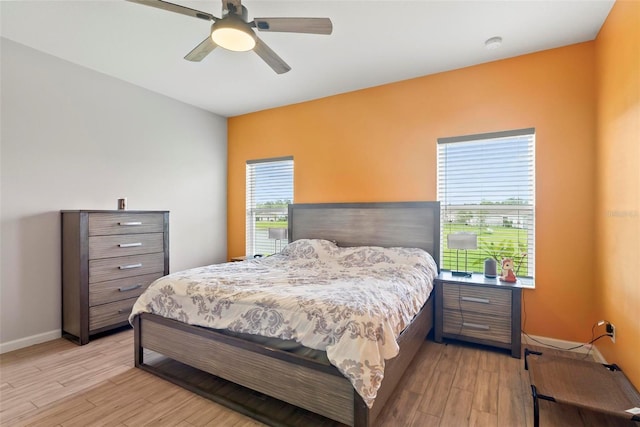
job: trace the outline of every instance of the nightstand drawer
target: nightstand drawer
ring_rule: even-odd
[[[511,317],[511,303],[512,295],[511,290],[487,287],[482,287],[470,285],[464,285],[443,283],[443,305],[444,309],[459,310],[507,317]]]
[[[127,321],[128,318],[137,299],[136,297],[124,300],[92,307],[89,310],[89,330],[92,331],[105,327]]]
[[[495,317],[487,315],[451,310],[444,310],[443,331],[444,335],[450,335],[471,337],[479,339],[488,340],[509,344],[511,343],[511,319],[503,317]]]
[[[163,272],[131,277],[128,278],[91,284],[89,291],[89,305],[94,306],[139,296],[153,281],[163,276]]]
[[[90,236],[101,235],[127,234],[138,233],[162,233],[164,226],[164,215],[161,213],[146,213],[142,214],[124,213],[93,213],[89,215],[89,225],[88,230]]]
[[[96,259],[116,257],[150,253],[163,252],[164,246],[164,233],[150,233],[148,234],[136,234],[103,236],[93,236],[89,238],[89,259]]]
[[[124,278],[129,277],[162,272],[164,271],[164,253],[159,253],[138,255],[123,257],[99,259],[89,261],[89,284],[93,283]]]

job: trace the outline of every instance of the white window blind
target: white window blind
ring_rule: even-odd
[[[465,256],[447,247],[447,236],[451,233],[473,233],[477,235],[477,248],[466,251],[468,258],[467,271],[482,272],[485,258],[495,258],[499,268],[502,258],[513,258],[515,275],[534,277],[535,266],[535,128],[524,129],[486,134],[438,139],[438,199],[441,203],[441,268],[449,270],[463,270]]]
[[[246,170],[246,255],[250,256],[258,254],[267,255],[279,252],[288,240],[288,204],[293,203],[293,157],[284,157],[280,158],[247,161]]]

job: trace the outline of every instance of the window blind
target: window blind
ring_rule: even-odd
[[[257,254],[268,255],[277,252],[287,243],[288,215],[288,204],[293,203],[293,169],[294,165],[293,156],[286,157],[247,161],[246,166],[246,255],[251,256]]]
[[[451,270],[462,270],[482,272],[485,258],[495,258],[499,267],[502,258],[513,258],[516,275],[533,277],[535,270],[535,128],[529,128],[502,132],[438,139],[437,153],[438,199],[441,203],[441,268]],[[468,263],[464,268],[464,255],[447,247],[447,235],[462,232],[477,234],[477,249],[467,250]]]

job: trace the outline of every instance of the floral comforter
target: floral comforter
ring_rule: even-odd
[[[347,377],[368,406],[372,406],[384,374],[385,360],[395,357],[399,350],[396,340],[400,333],[419,311],[430,294],[437,271],[436,264],[430,255],[422,249],[366,247],[341,248],[326,240],[298,240],[286,246],[280,254],[254,260],[206,266],[171,274],[157,280],[139,297],[132,310],[130,321],[139,313],[148,312],[189,324],[296,341],[309,348],[326,351],[329,361]]]

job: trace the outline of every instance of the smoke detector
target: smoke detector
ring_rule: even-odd
[[[498,36],[497,36],[489,38],[485,42],[485,48],[488,50],[494,50],[500,47],[502,43],[502,37]]]

